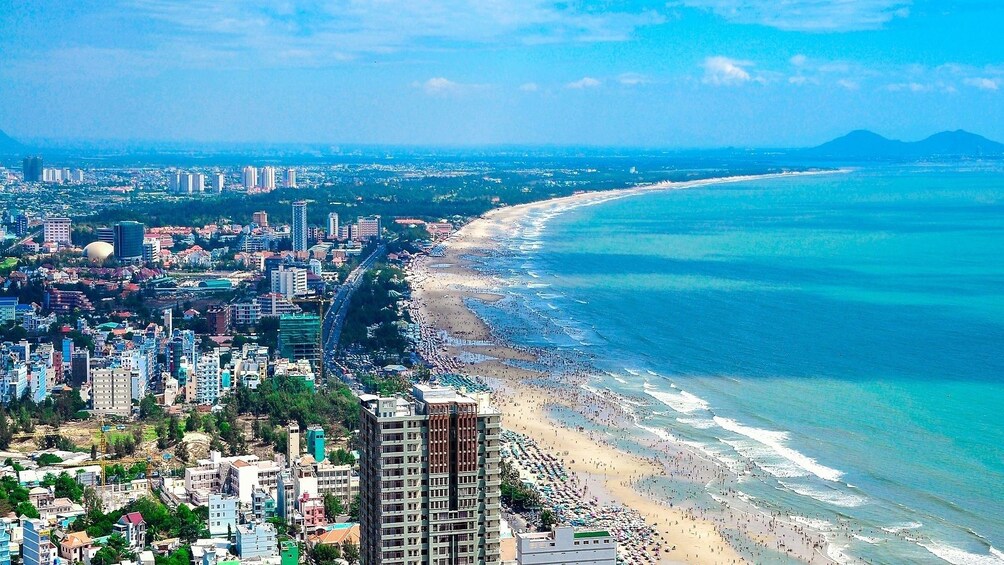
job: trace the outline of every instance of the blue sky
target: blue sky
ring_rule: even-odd
[[[427,144],[569,144],[686,147],[810,145],[861,127],[901,139],[917,139],[939,130],[962,128],[1004,141],[1004,3],[993,0],[562,0],[353,0],[268,2],[227,0],[200,2],[153,0],[38,2],[0,0],[0,128],[16,137],[214,141]]]

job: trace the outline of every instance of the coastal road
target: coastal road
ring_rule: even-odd
[[[352,271],[333,296],[323,324],[324,337],[324,361],[329,371],[334,372],[336,368],[334,360],[343,325],[348,311],[351,296],[358,287],[365,273],[377,263],[386,253],[386,244],[381,244]]]

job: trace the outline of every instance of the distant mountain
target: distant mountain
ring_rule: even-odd
[[[979,135],[961,130],[940,132],[918,142],[906,142],[889,139],[868,130],[857,130],[816,147],[802,151],[807,156],[854,160],[881,160],[924,159],[940,157],[1004,157],[1004,145]]]
[[[19,153],[26,148],[19,142],[9,136],[0,129],[0,154],[14,154]]]

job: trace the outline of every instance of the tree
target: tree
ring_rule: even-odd
[[[32,503],[27,501],[24,501],[17,504],[14,511],[19,516],[25,516],[29,518],[36,519],[40,517],[40,515],[38,511]]]
[[[359,517],[360,497],[358,493],[355,498],[351,502],[349,510],[350,519],[353,521],[358,521]]]
[[[355,462],[355,458],[352,453],[342,448],[338,448],[329,454],[329,460],[332,464],[339,465],[353,465]]]
[[[49,453],[45,453],[36,458],[36,463],[41,467],[51,466],[63,462],[62,458],[61,458],[54,454]]]
[[[155,395],[147,394],[141,401],[139,406],[140,412],[140,419],[143,420],[160,418],[163,414],[162,408],[157,404]]]
[[[168,429],[169,431],[169,439],[173,442],[179,442],[184,436],[180,423],[180,419],[175,414],[170,417]]]
[[[13,438],[13,431],[11,428],[11,424],[4,410],[0,410],[0,449],[8,449]]]
[[[134,442],[137,446],[141,445],[144,439],[145,432],[144,431],[144,426],[140,425],[132,428],[132,435]]]
[[[55,479],[54,488],[54,497],[64,497],[78,503],[82,500],[84,489],[73,477],[66,473],[62,473]]]
[[[540,517],[540,531],[550,531],[552,527],[556,524],[557,520],[555,514],[550,509],[546,509],[541,512]]]
[[[336,563],[339,558],[341,558],[341,548],[336,544],[316,544],[311,553],[312,561],[318,565],[332,565]]]
[[[108,547],[101,547],[94,555],[91,559],[91,565],[114,565],[120,561],[118,554]]]
[[[351,565],[356,565],[359,561],[359,549],[357,545],[351,541],[348,541],[343,544],[342,550],[343,558]]]
[[[326,517],[330,523],[336,521],[337,517],[344,514],[344,508],[340,498],[330,493],[326,493],[323,498]]]
[[[94,488],[88,486],[83,489],[82,499],[85,510],[85,515],[89,521],[92,521],[97,515],[102,513],[102,502]]]
[[[199,415],[197,410],[193,408],[189,413],[185,425],[185,432],[193,432],[198,430],[201,424]]]
[[[188,543],[193,542],[200,537],[204,529],[203,524],[208,518],[208,512],[205,519],[200,516],[198,512],[190,510],[187,505],[181,504],[177,509],[176,514],[178,521],[178,537]],[[200,507],[202,510],[206,507]]]
[[[181,440],[178,444],[175,450],[175,455],[182,461],[187,462],[189,457],[187,443]]]

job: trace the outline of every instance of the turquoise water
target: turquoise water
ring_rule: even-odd
[[[528,217],[511,245],[512,255],[491,260],[487,266],[505,277],[510,298],[521,305],[502,316],[482,311],[516,341],[591,359],[597,385],[643,401],[642,422],[693,443],[728,466],[753,462],[762,472],[740,485],[759,504],[793,513],[829,532],[843,554],[878,562],[1004,563],[1004,529],[1004,171],[991,167],[929,167],[855,171],[848,174],[783,178],[656,193]]]

